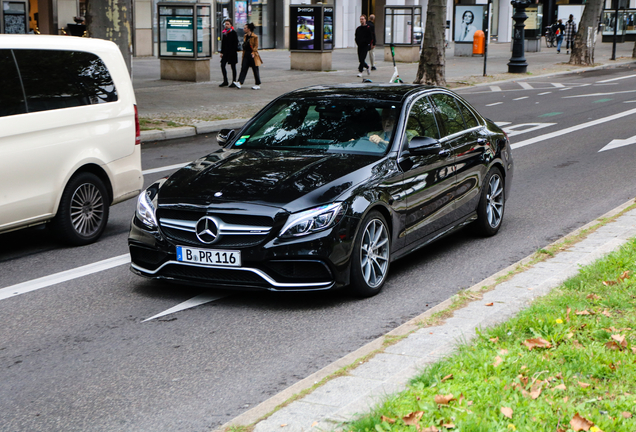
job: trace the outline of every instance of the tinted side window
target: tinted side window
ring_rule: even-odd
[[[472,112],[462,103],[458,101],[458,104],[460,108],[463,115],[464,120],[467,126],[467,128],[471,128],[479,126],[479,122],[478,121]]]
[[[432,98],[437,109],[437,112],[445,128],[445,136],[451,135],[455,133],[460,132],[465,129],[465,127],[462,115],[456,104],[454,97],[444,94],[433,94]]]
[[[25,113],[26,109],[22,88],[11,50],[0,50],[0,117]]]
[[[433,108],[427,97],[423,97],[416,102],[412,107],[408,117],[406,130],[408,142],[415,136],[428,137],[439,139],[440,136],[436,122]]]
[[[93,54],[84,52],[49,50],[13,50],[17,61],[26,95],[29,112],[41,111],[116,101],[117,95],[113,81],[106,67],[99,57]]]

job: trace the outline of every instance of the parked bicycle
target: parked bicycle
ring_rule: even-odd
[[[555,47],[556,45],[556,36],[554,30],[552,26],[546,26],[545,37],[546,45],[548,48]]]

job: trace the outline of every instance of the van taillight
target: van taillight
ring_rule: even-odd
[[[137,145],[141,144],[140,137],[140,126],[139,122],[138,109],[136,105],[134,105],[135,119],[135,144]]]

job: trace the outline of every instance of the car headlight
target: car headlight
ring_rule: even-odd
[[[291,238],[306,235],[327,229],[336,224],[341,219],[344,212],[344,207],[343,203],[333,203],[331,204],[318,207],[291,215],[289,219],[281,231],[278,237],[285,238]]]
[[[155,183],[142,192],[138,197],[136,209],[136,216],[141,222],[149,228],[155,229],[159,226],[156,218],[156,198],[158,194],[159,187],[158,183]]]

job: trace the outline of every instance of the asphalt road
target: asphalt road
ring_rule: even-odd
[[[80,248],[61,248],[44,228],[36,228],[0,235],[0,290],[65,271],[68,280],[0,300],[0,431],[203,431],[218,426],[310,374],[453,295],[636,196],[636,143],[601,151],[611,141],[635,136],[632,110],[636,110],[636,71],[627,67],[612,69],[465,89],[460,91],[478,110],[510,131],[515,163],[515,177],[502,229],[496,237],[481,240],[464,230],[393,264],[384,292],[373,298],[360,301],[342,292],[301,294],[231,293],[150,282],[133,275],[125,264],[78,277],[76,268],[127,254],[126,235],[135,204],[132,200],[112,208],[109,226],[100,243]],[[212,136],[167,142],[142,148],[144,169],[159,168],[191,160],[217,146]],[[201,294],[223,298],[148,321],[144,320]],[[146,175],[147,184],[170,172],[164,171]]]

